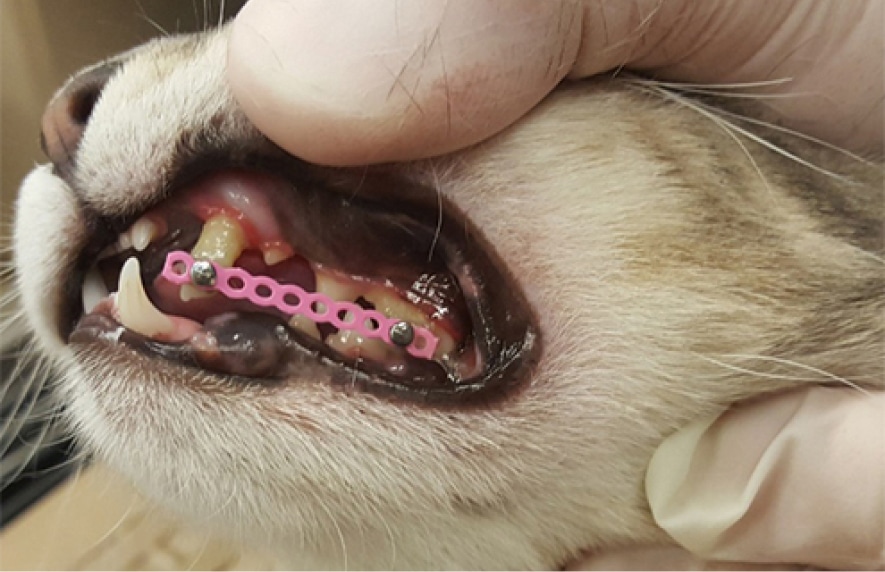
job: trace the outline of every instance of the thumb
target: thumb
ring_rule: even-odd
[[[319,164],[350,165],[419,158],[445,153],[480,141],[508,126],[534,106],[570,71],[580,44],[581,14],[577,3],[528,0],[448,0],[373,1],[349,0],[250,0],[234,22],[229,45],[228,73],[232,90],[250,120],[271,139],[294,155]]]

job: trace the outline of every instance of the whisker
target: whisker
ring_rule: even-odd
[[[156,21],[148,16],[143,5],[140,0],[135,0],[137,7],[138,5],[139,13],[136,15],[149,24],[155,29],[164,37],[168,37],[172,34],[167,30]]]
[[[712,357],[698,354],[699,357],[717,365],[736,372],[748,374],[769,379],[809,383],[819,383],[825,380],[835,382],[868,395],[868,391],[853,381],[809,365],[794,361],[772,356],[736,354],[725,354],[720,357],[725,358],[769,362],[793,368],[798,370],[816,374],[816,377],[797,376],[771,372],[759,371],[725,362]]]
[[[850,179],[841,174],[832,172],[813,163],[772,143],[764,138],[721,117],[723,114],[722,110],[706,104],[680,96],[655,84],[650,85],[646,81],[641,87],[651,88],[652,92],[693,110],[709,119],[716,121],[718,125],[744,137],[782,156],[817,172],[843,182],[850,183]],[[758,122],[764,125],[768,125],[764,122]]]
[[[708,119],[723,130],[739,147],[750,163],[753,168],[768,191],[771,192],[771,187],[761,168],[749,150],[736,134],[732,132],[730,124],[726,121],[722,119],[698,102],[686,99],[665,89],[660,89],[654,85],[642,86],[646,92],[658,95],[694,111],[699,114]]]

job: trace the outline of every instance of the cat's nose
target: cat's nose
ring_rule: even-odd
[[[44,151],[55,166],[60,175],[65,176],[71,173],[73,168],[77,149],[88,124],[94,108],[106,84],[119,67],[119,63],[104,63],[82,71],[71,79],[52,99],[43,115],[41,127],[41,143]]]

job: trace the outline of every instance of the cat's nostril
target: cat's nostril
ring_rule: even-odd
[[[75,76],[60,90],[49,104],[42,118],[41,141],[44,151],[55,166],[60,175],[65,176],[71,173],[74,166],[76,152],[91,117],[94,108],[100,97],[105,85],[119,67],[118,63],[104,63],[86,70]]]

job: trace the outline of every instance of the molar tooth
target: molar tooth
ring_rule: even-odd
[[[370,359],[377,361],[382,361],[387,358],[390,350],[385,342],[379,339],[368,339],[351,330],[341,330],[333,334],[328,335],[325,342],[329,347],[347,357],[354,359],[359,358]]]
[[[159,233],[159,227],[154,221],[147,217],[141,217],[136,221],[128,232],[130,233],[132,245],[136,250],[140,252],[144,251],[151,242]]]
[[[429,329],[438,339],[438,343],[433,355],[433,358],[440,361],[455,351],[456,347],[454,338],[443,328],[434,323],[430,325]]]
[[[161,335],[172,335],[176,329],[174,322],[166,315],[156,308],[147,296],[141,281],[139,260],[134,257],[130,257],[123,266],[119,280],[118,291],[115,298],[115,312],[121,324],[127,328],[145,336],[154,337]]]
[[[290,327],[294,328],[304,333],[317,340],[321,339],[320,333],[315,323],[304,315],[295,315],[290,318],[288,323]]]

